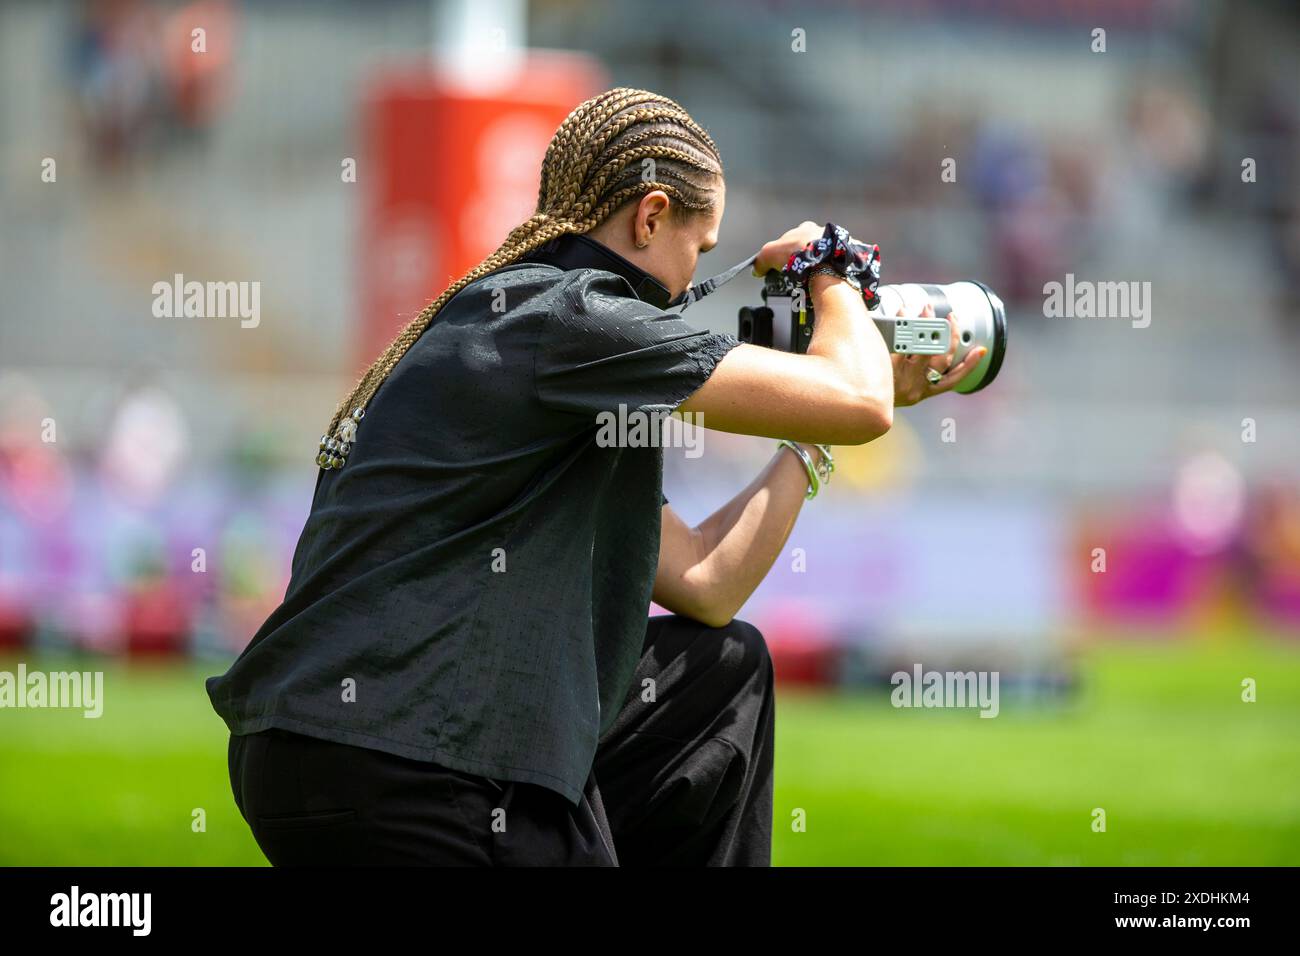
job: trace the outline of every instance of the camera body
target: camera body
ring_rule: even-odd
[[[990,351],[954,390],[963,394],[978,391],[993,381],[1000,369],[1006,348],[1006,315],[1002,300],[984,284],[971,280],[944,285],[908,284],[879,286],[879,305],[870,313],[891,352],[902,354],[946,354],[950,346],[951,327],[946,319],[951,312],[957,315],[959,340],[952,363],[957,364],[973,349],[984,345]],[[805,353],[813,337],[815,317],[811,298],[800,285],[779,271],[767,272],[762,292],[763,306],[740,308],[737,337],[742,341],[795,353]],[[934,318],[922,318],[918,315],[927,302],[934,307]],[[895,317],[901,308],[906,316]]]

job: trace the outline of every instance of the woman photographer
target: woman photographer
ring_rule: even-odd
[[[510,233],[501,247],[418,314],[339,405],[319,445],[317,485],[284,600],[226,674],[207,681],[212,704],[230,728],[229,767],[236,803],[272,863],[767,865],[771,860],[773,699],[771,666],[761,633],[733,616],[772,566],[823,463],[823,445],[867,443],[890,429],[894,408],[948,390],[977,362],[891,357],[854,281],[827,264],[807,280],[819,319],[808,355],[786,354],[695,329],[665,307],[689,287],[700,254],[717,244],[726,198],[721,159],[711,137],[677,104],[651,92],[616,88],[579,105],[558,129],[543,159],[537,213]],[[746,488],[693,529],[663,499],[661,447],[602,447],[596,440],[598,414],[692,412],[711,429],[790,440]],[[807,222],[761,247],[754,272],[781,268],[823,230]],[[673,614],[648,619],[651,598]]]

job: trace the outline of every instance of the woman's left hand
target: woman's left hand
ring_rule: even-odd
[[[954,366],[953,361],[960,335],[955,316],[951,314],[947,317],[950,328],[950,348],[944,355],[904,355],[896,352],[892,356],[894,375],[895,407],[913,406],[924,399],[952,390],[977,365],[987,352],[987,348],[981,347],[970,351],[961,362]],[[933,306],[927,302],[919,317],[934,318]],[[943,376],[936,383],[931,383],[927,373],[932,368]],[[905,317],[904,311],[900,309],[896,316]]]

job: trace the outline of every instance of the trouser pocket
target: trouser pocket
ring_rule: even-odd
[[[265,830],[293,830],[325,827],[354,821],[358,815],[356,809],[337,809],[285,814],[262,815],[257,818],[258,826]]]

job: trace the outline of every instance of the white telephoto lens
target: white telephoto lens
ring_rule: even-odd
[[[992,382],[1000,370],[1005,352],[1007,335],[1005,309],[1001,299],[983,283],[967,280],[943,285],[919,284],[915,283],[883,285],[876,290],[880,300],[875,312],[883,316],[896,316],[901,308],[905,317],[917,316],[927,303],[933,305],[935,316],[941,318],[953,313],[957,316],[958,342],[953,362],[958,363],[973,349],[983,346],[989,350],[978,364],[954,389],[961,394],[977,391]]]

